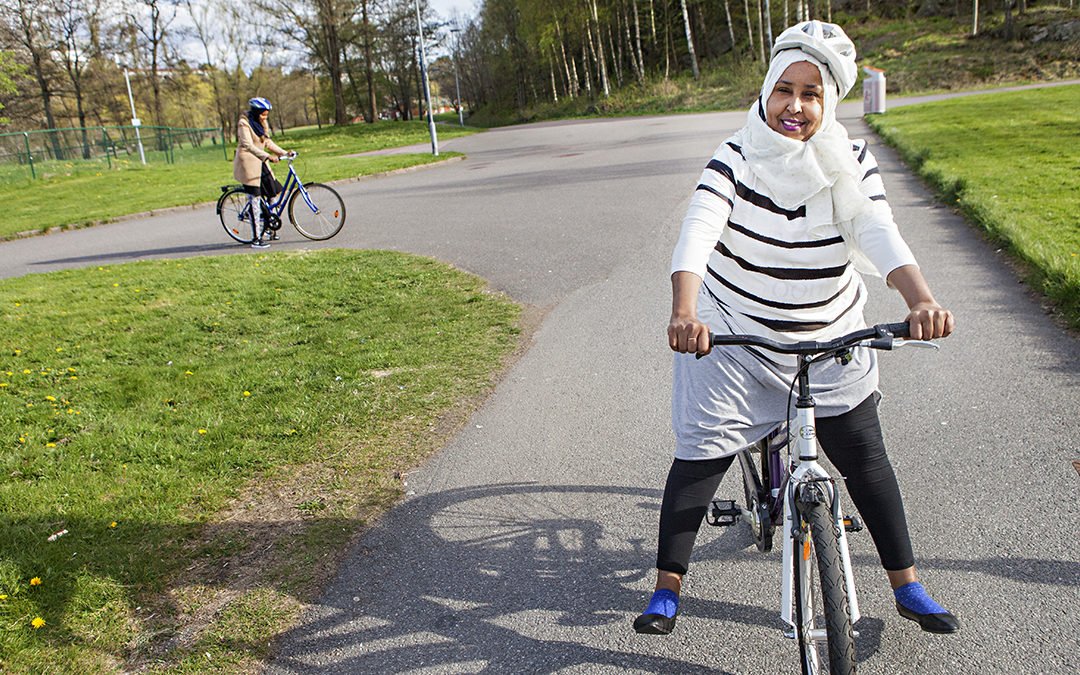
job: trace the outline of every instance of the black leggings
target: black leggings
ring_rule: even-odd
[[[851,411],[841,415],[816,419],[817,438],[827,457],[846,480],[847,491],[869,530],[884,568],[891,571],[900,570],[913,566],[914,560],[902,501],[895,475],[886,453],[877,414],[876,396],[872,395]],[[675,459],[668,475],[661,509],[657,563],[657,569],[685,575],[694,541],[709,504],[734,457],[695,461]]]

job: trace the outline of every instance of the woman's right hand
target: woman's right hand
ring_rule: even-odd
[[[711,351],[710,331],[707,325],[697,320],[696,316],[672,314],[667,331],[668,335],[669,346],[672,350],[681,353],[694,353],[704,356]]]

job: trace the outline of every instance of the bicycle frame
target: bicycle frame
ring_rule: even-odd
[[[276,218],[280,219],[282,213],[295,192],[299,191],[307,205],[314,213],[318,213],[318,209],[312,202],[303,184],[295,170],[293,164],[295,157],[288,157],[289,166],[287,176],[277,197],[268,202],[263,198],[248,194],[248,204],[249,208],[256,198],[264,202],[268,211]]]

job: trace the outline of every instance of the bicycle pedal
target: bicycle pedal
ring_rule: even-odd
[[[842,521],[846,532],[857,532],[862,531],[864,527],[860,519],[856,516],[850,516],[848,517],[844,517]]]
[[[742,511],[736,503],[732,500],[713,500],[710,504],[707,521],[709,525],[725,527],[733,525],[737,523],[742,513]]]

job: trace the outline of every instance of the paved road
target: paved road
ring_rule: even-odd
[[[668,423],[670,355],[662,337],[668,309],[667,259],[697,174],[715,146],[742,122],[741,112],[546,124],[493,131],[443,145],[469,154],[465,162],[342,186],[350,213],[347,229],[328,245],[389,248],[433,256],[481,275],[512,297],[546,313],[529,349],[451,444],[408,478],[411,495],[363,537],[303,624],[283,639],[272,673],[534,673],[795,672],[795,645],[781,637],[777,613],[778,554],[759,555],[739,529],[705,531],[699,541],[676,635],[663,638],[635,636],[629,624],[648,598],[660,491],[672,448]],[[962,636],[927,636],[897,616],[867,535],[852,541],[862,610],[858,651],[862,673],[1060,673],[1080,671],[1080,558],[1077,545],[1079,477],[1069,461],[1080,458],[1077,417],[1080,406],[1080,344],[1052,323],[994,250],[948,209],[935,205],[889,150],[874,144],[897,217],[940,300],[957,311],[960,331],[933,354],[912,350],[883,356],[884,424],[905,496],[923,580],[966,624]],[[209,208],[0,245],[1,276],[153,257],[248,252],[226,244]],[[903,314],[901,300],[879,283],[871,283],[870,320],[895,320]],[[869,133],[847,105],[843,110],[854,138]],[[720,491],[734,497],[740,490],[730,476]],[[278,248],[312,247],[288,237]]]

